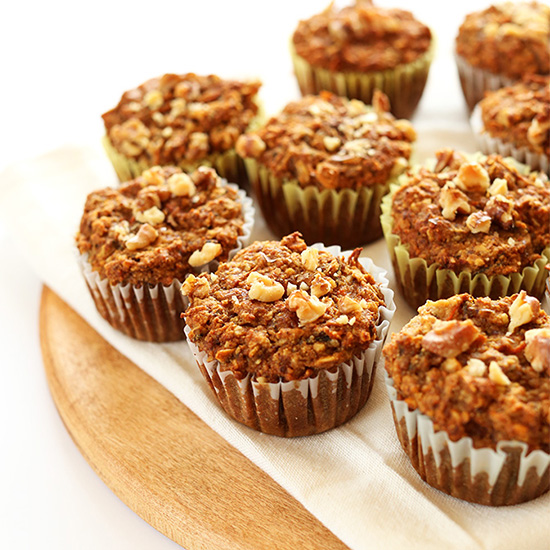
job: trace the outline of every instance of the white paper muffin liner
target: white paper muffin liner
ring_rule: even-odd
[[[528,454],[528,445],[519,441],[501,441],[497,443],[496,450],[489,448],[474,448],[472,439],[468,436],[452,442],[445,431],[435,432],[432,419],[416,410],[409,410],[407,403],[399,399],[391,377],[385,371],[385,381],[391,405],[397,433],[402,446],[422,479],[432,486],[457,498],[481,504],[497,506],[517,504],[538,497],[550,488],[550,454],[541,450],[535,450]]]
[[[485,91],[491,90],[496,90],[514,83],[514,79],[490,72],[490,71],[472,66],[469,62],[459,55],[455,53],[455,59],[463,93],[470,112],[474,109],[475,106],[484,96]]]
[[[144,284],[139,286],[128,284],[123,285],[119,284],[114,285],[94,271],[88,261],[88,254],[80,254],[78,258],[78,262],[97,309],[101,316],[116,329],[133,338],[146,341],[163,342],[182,340],[186,337],[183,332],[184,322],[180,315],[188,305],[187,299],[181,295],[180,288],[183,281],[175,279],[169,286]],[[236,190],[243,209],[243,234],[237,238],[237,246],[229,252],[229,260],[249,243],[254,223],[255,210],[251,199],[237,185],[225,182],[227,186]],[[207,264],[193,269],[193,273],[214,272],[220,264],[216,259]]]
[[[472,129],[476,136],[477,141],[481,151],[486,154],[499,154],[506,157],[512,157],[520,163],[528,165],[532,170],[536,170],[544,172],[550,176],[550,160],[548,156],[534,152],[525,147],[518,148],[513,145],[498,138],[492,137],[489,133],[485,131],[482,119],[480,106],[477,104],[474,109],[470,118],[470,124]]]
[[[377,337],[361,355],[332,369],[320,371],[315,377],[297,381],[270,383],[255,381],[250,374],[240,381],[231,371],[223,371],[218,360],[209,361],[206,353],[201,350],[189,340],[189,327],[184,327],[187,339],[200,370],[225,411],[233,418],[249,427],[265,433],[287,437],[308,435],[322,432],[337,426],[351,419],[365,404],[372,388],[375,371],[395,308],[392,291],[388,286],[386,271],[375,265],[370,258],[360,258],[360,262],[380,285],[386,305],[380,307],[377,327]],[[335,255],[345,255],[338,246],[327,247],[318,243],[312,247],[328,251]]]

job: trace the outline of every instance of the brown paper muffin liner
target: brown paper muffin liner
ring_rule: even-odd
[[[116,329],[131,337],[139,340],[157,342],[166,342],[186,339],[183,330],[185,324],[180,315],[188,307],[188,300],[181,295],[180,288],[183,281],[176,279],[168,286],[143,284],[139,286],[130,284],[122,285],[114,285],[94,271],[88,261],[88,254],[80,254],[77,259],[93,300],[100,315]],[[255,211],[250,198],[234,184],[225,184],[237,190],[243,209],[244,220],[243,233],[237,240],[237,246],[229,252],[229,260],[249,243],[254,221]],[[220,264],[216,259],[206,264],[194,269],[193,273],[214,272]]]
[[[445,431],[435,433],[432,419],[416,410],[409,410],[407,402],[399,400],[391,378],[385,372],[385,379],[397,434],[400,442],[415,469],[423,480],[433,487],[457,498],[484,505],[499,506],[518,504],[536,498],[550,489],[550,454],[541,450],[536,450],[528,453],[528,445],[519,441],[501,441],[497,443],[496,450],[489,448],[474,448],[472,438],[466,437],[452,442]]]
[[[390,183],[397,180],[393,179],[386,183],[362,188],[358,190],[348,189],[334,190],[330,189],[320,190],[315,186],[309,186],[302,188],[296,180],[283,181],[273,176],[268,170],[254,159],[245,159],[246,170],[260,208],[268,226],[279,238],[295,231],[300,231],[307,243],[323,242],[328,245],[337,244],[348,250],[376,240],[382,236],[382,229],[380,225],[380,206],[382,198],[389,190]]]
[[[525,147],[518,148],[512,144],[498,138],[492,137],[489,133],[485,132],[481,114],[481,110],[478,103],[473,110],[470,120],[471,127],[476,136],[477,141],[481,151],[485,154],[491,154],[495,153],[507,157],[512,157],[519,162],[528,165],[531,169],[544,172],[550,176],[550,158],[543,154],[536,153]]]
[[[250,374],[240,381],[231,371],[223,371],[219,362],[215,360],[209,361],[207,355],[187,338],[197,363],[210,388],[227,414],[242,424],[264,433],[286,437],[302,436],[320,433],[340,425],[349,420],[364,406],[371,392],[375,371],[395,308],[392,290],[388,288],[388,281],[385,276],[386,272],[373,264],[369,258],[360,258],[361,262],[380,285],[387,307],[380,307],[377,327],[377,337],[361,355],[332,369],[320,371],[315,377],[297,381],[270,383],[256,381]],[[340,256],[339,246],[327,249]],[[323,245],[315,244],[313,248],[326,249]],[[187,326],[185,332],[188,337],[190,330]]]
[[[429,264],[425,259],[411,257],[407,246],[401,243],[400,237],[392,233],[393,220],[391,214],[392,196],[400,185],[392,185],[389,193],[382,201],[381,223],[399,288],[407,303],[416,309],[428,300],[436,300],[462,293],[468,293],[476,297],[487,296],[493,299],[514,294],[522,290],[540,299],[543,295],[547,271],[544,267],[550,260],[550,245],[541,252],[541,257],[530,266],[526,266],[521,272],[508,275],[496,275],[489,277],[482,273],[474,275],[465,271],[456,274],[453,270],[440,268],[435,263]]]
[[[367,104],[371,104],[374,90],[378,89],[385,93],[390,100],[391,112],[398,118],[411,118],[422,96],[435,50],[435,39],[432,32],[432,42],[427,52],[411,63],[399,66],[391,70],[367,72],[340,72],[312,66],[303,58],[296,53],[292,40],[289,44],[296,78],[302,95],[317,94],[323,90],[327,90],[344,97],[359,99]]]
[[[491,90],[496,90],[514,83],[513,79],[482,69],[473,66],[461,56],[454,54],[462,90],[470,113],[475,106],[484,96],[485,91]]]

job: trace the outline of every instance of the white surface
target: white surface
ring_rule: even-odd
[[[320,10],[326,2],[284,0],[271,4],[255,1],[190,1],[139,4],[135,2],[95,2],[88,4],[61,2],[13,2],[1,10],[3,25],[0,41],[2,56],[2,123],[0,133],[0,168],[65,144],[98,143],[101,133],[100,113],[115,105],[122,91],[163,72],[214,72],[224,76],[260,76],[264,83],[262,94],[269,113],[298,96],[286,49],[288,37],[298,19]],[[0,405],[2,451],[0,455],[0,547],[12,549],[122,549],[177,548],[175,544],[155,531],[119,501],[91,470],[72,442],[58,416],[47,389],[40,355],[38,335],[38,310],[41,282],[19,253],[0,218],[0,248],[3,257],[0,272],[0,360],[5,378]],[[479,8],[479,2],[468,0],[442,4],[425,1],[400,2],[437,31],[439,50],[416,121],[425,150],[460,143],[467,131],[467,120],[451,56],[451,42],[465,13]],[[437,140],[430,139],[431,128],[438,129]],[[382,1],[378,4],[397,6],[399,2]]]

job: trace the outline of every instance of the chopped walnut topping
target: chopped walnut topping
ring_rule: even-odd
[[[144,223],[139,229],[137,234],[130,238],[126,239],[125,244],[126,248],[130,250],[136,250],[144,248],[153,243],[158,237],[158,233],[156,229],[147,223]]]
[[[222,251],[222,247],[220,243],[216,242],[206,242],[200,251],[198,250],[194,251],[189,258],[188,264],[194,267],[198,267],[206,264],[210,262],[216,258]]]
[[[345,296],[338,300],[338,307],[339,311],[345,314],[361,312],[363,308],[361,304],[355,300],[346,296]]]
[[[436,321],[433,326],[432,330],[423,336],[422,341],[422,347],[438,355],[448,358],[456,357],[468,349],[481,333],[472,321],[468,319],[465,321]]]
[[[339,324],[340,325],[345,325],[349,323],[349,319],[347,315],[341,315],[335,319],[335,323]]]
[[[169,189],[174,196],[193,196],[196,192],[196,188],[191,178],[188,174],[184,173],[176,173],[169,177],[167,181]]]
[[[499,364],[495,361],[491,361],[489,368],[489,379],[498,385],[506,386],[512,382],[510,380],[502,370]]]
[[[525,332],[525,340],[527,344],[524,351],[525,356],[530,363],[533,369],[537,372],[550,371],[550,328],[544,327],[545,328],[532,329]]]
[[[476,211],[468,216],[466,220],[466,227],[473,233],[488,233],[491,225],[491,217],[483,211]]]
[[[163,101],[163,95],[161,91],[157,89],[153,89],[155,90],[151,90],[145,94],[143,100],[144,104],[152,110],[158,109],[162,105]]]
[[[263,302],[273,302],[282,298],[285,292],[285,290],[282,284],[268,277],[257,272],[253,272],[248,275],[246,282],[251,284],[249,292],[249,299],[256,300]]]
[[[455,181],[459,188],[465,191],[475,192],[478,191],[484,191],[489,187],[490,179],[486,170],[480,164],[467,162],[462,164],[459,169]]]
[[[496,178],[491,185],[487,190],[488,194],[492,196],[495,195],[504,195],[508,192],[508,188],[507,181],[503,178]]]
[[[296,290],[297,290],[298,287],[294,284],[290,282],[288,284],[287,282],[287,287],[286,291],[287,295],[289,295]]]
[[[311,284],[311,294],[319,298],[329,293],[336,284],[333,279],[326,278],[317,273]]]
[[[449,373],[458,372],[462,367],[461,363],[456,359],[454,358],[446,358],[441,365],[441,367],[445,372]]]
[[[188,149],[187,154],[187,158],[194,160],[202,158],[208,154],[209,148],[209,141],[208,134],[201,132],[193,132],[189,137]]]
[[[160,185],[164,183],[165,179],[163,173],[163,169],[159,166],[154,166],[149,169],[143,172],[141,175],[147,183],[154,185]]]
[[[316,320],[323,316],[329,305],[320,301],[317,297],[308,295],[304,290],[297,290],[291,294],[287,300],[287,306],[291,311],[295,311],[300,322],[305,324]]]
[[[266,150],[266,145],[264,141],[256,134],[247,134],[239,137],[236,144],[236,150],[238,154],[242,157],[249,158],[257,158]]]
[[[460,190],[454,187],[446,185],[442,188],[439,199],[439,204],[442,209],[442,213],[443,217],[451,221],[455,219],[458,212],[467,214],[470,213],[471,209],[467,196]]]
[[[398,119],[394,121],[395,126],[402,132],[403,132],[407,139],[411,142],[416,142],[417,134],[412,124],[408,120],[404,119]]]
[[[123,220],[120,222],[115,224],[112,229],[112,232],[117,240],[124,243],[130,234],[130,226],[128,220]]]
[[[318,267],[318,263],[319,251],[316,249],[308,247],[301,254],[302,263],[308,271],[314,271]]]
[[[514,226],[514,221],[512,213],[514,209],[514,202],[502,195],[494,195],[486,202],[485,210],[490,217],[504,229],[509,229]]]
[[[156,206],[154,206],[142,212],[136,212],[135,217],[138,222],[143,223],[147,223],[151,225],[158,225],[162,223],[165,218],[165,214]]]
[[[208,280],[204,277],[196,277],[191,273],[185,280],[181,287],[181,292],[184,296],[188,296],[192,295],[197,298],[206,298],[210,291],[210,286]]]
[[[131,118],[119,125],[113,126],[110,136],[114,146],[118,147],[123,154],[132,157],[139,156],[148,146],[151,134],[150,130],[137,118]]]
[[[536,298],[529,296],[523,289],[517,296],[509,309],[509,314],[510,322],[508,328],[508,334],[511,334],[518,327],[528,323],[537,315],[540,309],[540,303]]]
[[[332,152],[336,151],[340,148],[341,142],[340,138],[333,136],[324,136],[323,141],[324,145],[327,151]]]
[[[477,377],[481,377],[485,375],[487,368],[485,363],[479,359],[474,358],[470,358],[467,363],[466,368],[467,372],[472,376]]]

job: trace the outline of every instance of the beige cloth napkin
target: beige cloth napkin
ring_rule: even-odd
[[[419,478],[402,451],[395,433],[381,368],[377,372],[373,393],[363,410],[350,422],[325,434],[288,440],[255,432],[229,419],[218,406],[195,365],[186,343],[154,344],[134,341],[116,332],[97,313],[77,267],[74,237],[87,193],[97,188],[116,184],[115,176],[103,153],[97,148],[68,147],[10,168],[0,177],[0,211],[23,253],[41,278],[109,342],[164,386],[229,442],[270,475],[353,550],[488,549],[508,550],[550,548],[550,494],[525,504],[504,508],[491,508],[462,502],[432,489]],[[468,131],[445,133],[425,126],[419,140],[423,147],[418,157],[425,157],[442,145],[453,145],[471,152],[475,146]],[[392,288],[393,275],[383,240],[365,248],[364,254],[389,271]],[[397,312],[389,332],[398,330],[414,313],[396,294]],[[253,238],[260,239],[271,238],[258,212]]]

